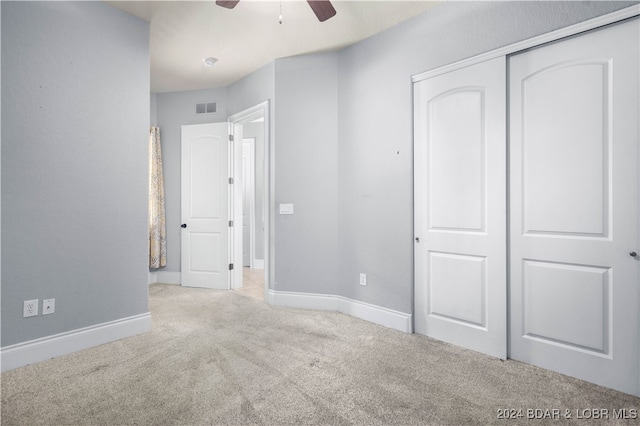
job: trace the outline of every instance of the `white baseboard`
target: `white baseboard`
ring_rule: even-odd
[[[174,284],[181,285],[181,273],[179,272],[159,271],[149,272],[149,284],[161,283],[168,284]]]
[[[147,313],[121,319],[75,330],[0,348],[1,366],[1,372],[6,371],[65,355],[85,349],[151,331],[151,313]]]
[[[326,295],[307,293],[284,292],[280,291],[268,290],[265,296],[265,301],[270,304],[277,306],[306,309],[313,309],[339,312],[394,329],[407,333],[413,333],[412,317],[411,314],[404,313],[397,311],[336,295]]]

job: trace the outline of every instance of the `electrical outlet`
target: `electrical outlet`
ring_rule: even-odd
[[[23,302],[23,318],[31,317],[39,315],[38,314],[38,307],[39,301],[38,299],[34,299],[32,300],[28,300]]]
[[[43,302],[42,311],[42,315],[53,314],[55,311],[55,299],[44,299]]]
[[[366,274],[364,273],[360,273],[360,279],[359,283],[361,286],[365,286],[367,285],[367,281]]]

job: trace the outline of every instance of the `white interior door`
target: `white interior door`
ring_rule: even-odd
[[[415,332],[501,358],[506,358],[506,306],[506,145],[505,136],[506,95],[505,91],[506,65],[503,57],[418,82],[414,85],[415,137],[414,145],[415,172]]]
[[[602,385],[638,395],[639,390],[638,265],[638,219],[639,66],[640,38],[639,24],[637,19],[528,51],[510,58],[510,201],[511,217],[510,304],[510,357]]]
[[[227,123],[212,123],[208,124],[182,126],[181,165],[181,273],[182,285],[187,286],[225,289],[229,289],[229,169],[229,140]]]

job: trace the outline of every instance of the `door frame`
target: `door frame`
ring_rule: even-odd
[[[241,135],[234,144],[233,153],[236,165],[242,158],[242,126],[263,117],[264,121],[263,131],[264,135],[264,200],[265,204],[264,219],[265,224],[264,243],[264,300],[266,301],[273,273],[274,229],[271,218],[275,207],[273,170],[274,152],[271,140],[270,101],[266,100],[254,106],[228,117],[231,135]],[[234,240],[234,262],[239,259],[241,265],[242,253],[242,226],[236,227],[230,239]],[[232,289],[242,287],[242,267],[236,267],[233,272]],[[242,203],[240,203],[240,209],[236,208],[233,213],[234,223],[242,224]],[[241,197],[244,189],[242,185],[234,185],[234,192]]]
[[[249,249],[248,247],[249,263],[250,267],[254,268],[256,264],[255,253],[256,238],[255,221],[256,216],[255,205],[255,142],[256,144],[255,138],[252,137],[248,138],[244,136],[242,140],[243,148],[243,156],[246,155],[248,159],[249,170],[246,174],[244,168],[245,164],[243,162],[243,190],[246,197],[248,194],[249,202],[248,204],[249,208],[248,216],[249,220],[248,228],[249,232]],[[244,179],[245,175],[249,177],[249,181]],[[248,147],[247,153],[244,152],[245,147]],[[243,265],[244,263],[244,253],[243,255]],[[244,243],[244,234],[243,236],[243,245]]]
[[[556,30],[500,48],[440,67],[413,75],[412,84],[443,74],[503,56],[507,57],[544,44],[558,41],[564,38],[575,36],[581,33],[610,25],[629,19],[640,17],[640,3],[626,8]],[[507,256],[507,277],[509,277],[509,264],[510,260],[509,241],[509,214],[507,214]],[[510,324],[507,320],[507,357],[510,358],[509,347]],[[507,297],[510,298],[510,280],[507,279]],[[415,305],[416,301],[414,296],[413,300],[414,310],[412,317],[415,323]],[[414,246],[414,275],[416,266],[415,245]],[[415,276],[414,276],[413,292],[415,296]],[[509,306],[507,306],[507,314],[509,317]],[[414,237],[418,237],[414,228]],[[640,374],[637,378],[640,384]],[[507,186],[507,198],[509,189]],[[637,238],[640,242],[640,234]]]

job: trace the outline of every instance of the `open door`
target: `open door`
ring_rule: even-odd
[[[230,289],[230,264],[229,229],[230,223],[229,184],[229,140],[228,125],[227,122],[182,126],[181,168],[181,274],[183,286],[225,289]]]

